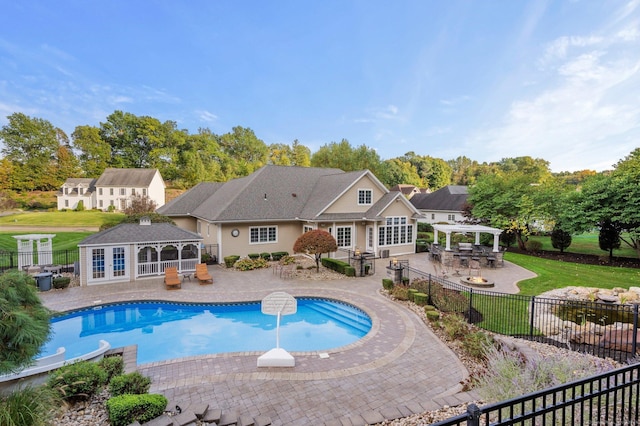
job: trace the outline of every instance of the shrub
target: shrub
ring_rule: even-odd
[[[429,321],[433,322],[437,321],[440,317],[440,313],[438,311],[432,310],[428,310],[430,311],[425,311],[426,316]]]
[[[418,222],[417,227],[417,231],[420,232],[426,232],[428,233],[433,232],[433,227],[431,224],[424,222]]]
[[[258,259],[260,256],[260,254],[258,253],[250,253],[249,255],[248,253],[248,258],[252,260]]]
[[[443,317],[441,322],[443,329],[445,333],[451,340],[463,338],[468,332],[468,326],[464,319],[461,315],[455,314],[451,314]]]
[[[236,255],[231,255],[223,258],[224,261],[227,268],[232,268],[236,262],[237,261],[240,259],[240,256]]]
[[[205,252],[201,254],[201,263],[208,264],[210,264],[213,260],[213,258],[211,254]]]
[[[572,242],[572,238],[571,234],[567,231],[563,230],[557,226],[555,226],[552,231],[550,237],[553,248],[560,250],[561,253],[563,253],[565,249],[569,247]]]
[[[52,424],[55,410],[60,404],[57,394],[49,388],[41,386],[37,387],[28,386],[13,391],[7,395],[0,396],[0,425],[7,426],[44,426]]]
[[[408,288],[400,285],[396,286],[394,286],[391,292],[392,296],[399,300],[408,300]]]
[[[106,383],[107,378],[107,374],[98,364],[87,361],[81,361],[64,366],[50,374],[47,384],[50,388],[58,393],[63,399],[72,400],[78,400],[87,399],[93,395],[100,387]]]
[[[468,302],[466,297],[458,291],[443,288],[443,286],[436,283],[432,283],[431,297],[434,305],[442,312],[464,312],[468,307]]]
[[[425,313],[426,312],[430,311],[434,311],[436,310],[435,306],[431,305],[428,305],[424,306]]]
[[[486,355],[487,351],[491,346],[493,342],[491,336],[482,331],[476,331],[466,335],[462,342],[462,346],[466,353],[477,359],[484,359]]]
[[[419,292],[416,291],[413,295],[413,300],[417,305],[422,306],[426,305],[428,302],[428,298],[427,294]]]
[[[427,252],[428,250],[428,245],[429,245],[426,239],[416,239],[416,252],[420,253],[423,252]]]
[[[417,240],[420,240],[427,241],[431,238],[431,234],[428,232],[424,232],[418,231],[417,234]]]
[[[344,274],[348,276],[355,276],[355,269],[350,266],[349,263],[339,260],[331,258],[321,258],[322,265],[339,273]],[[347,267],[353,270],[353,275],[348,275],[346,271]]]
[[[267,252],[262,252],[261,254],[260,252],[260,257],[265,260],[267,261],[271,260],[271,254]]]
[[[356,273],[355,268],[351,267],[352,266],[348,266],[344,268],[344,275],[348,276],[349,277],[355,277],[356,275]]]
[[[139,395],[125,394],[111,398],[106,402],[106,406],[110,422],[112,426],[126,426],[135,422],[144,423],[162,415],[167,404],[167,398],[162,395],[156,394],[141,394]]]
[[[85,210],[85,208],[83,200],[79,200],[76,209],[76,211],[80,212]]]
[[[393,280],[387,278],[383,278],[382,281],[382,285],[384,289],[388,291],[392,291],[394,287],[394,285]]]
[[[525,247],[527,251],[532,252],[537,252],[541,251],[542,247],[542,243],[540,241],[534,240],[529,240],[525,243]]]
[[[295,263],[296,261],[295,257],[287,254],[286,254],[279,258],[279,263],[282,265],[287,265]]]
[[[258,257],[254,259],[249,258],[241,259],[235,262],[234,267],[240,271],[244,271],[258,269],[268,267],[268,263],[265,259]]]
[[[57,277],[52,280],[52,284],[53,288],[58,289],[63,289],[68,287],[70,283],[70,277]]]
[[[122,356],[110,356],[102,358],[98,365],[104,370],[107,375],[106,382],[108,382],[115,376],[123,374],[124,370],[124,361]]]
[[[415,293],[418,293],[418,290],[413,288],[409,288],[408,291],[408,300],[413,302],[414,301],[414,297]],[[403,280],[403,285],[405,286],[407,285],[404,285],[404,281]]]
[[[271,257],[273,261],[278,261],[285,256],[288,256],[288,252],[284,251],[279,251],[281,252],[275,252],[271,253]]]
[[[150,387],[151,381],[149,378],[136,371],[128,374],[124,374],[113,377],[109,384],[109,390],[112,396],[117,396],[125,394],[144,394],[148,392]]]

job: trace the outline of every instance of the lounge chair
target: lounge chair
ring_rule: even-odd
[[[196,267],[195,276],[199,281],[200,284],[212,284],[213,280],[207,269],[207,265],[203,263],[198,263],[200,264],[196,264]]]
[[[167,289],[181,289],[181,282],[176,267],[166,267],[164,271],[165,273],[164,282]]]

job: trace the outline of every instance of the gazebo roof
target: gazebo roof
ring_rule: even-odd
[[[440,232],[449,233],[454,232],[465,233],[469,232],[474,233],[482,233],[501,234],[503,230],[482,225],[458,224],[435,224],[432,225],[434,229]]]

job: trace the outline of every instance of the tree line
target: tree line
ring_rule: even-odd
[[[410,184],[435,190],[449,184],[464,185],[473,184],[479,176],[510,167],[511,158],[497,163],[480,163],[463,156],[447,161],[429,156],[409,152],[400,157],[382,160],[375,150],[365,145],[354,147],[346,139],[325,144],[312,154],[309,148],[295,139],[291,144],[277,143],[268,145],[249,128],[238,126],[219,136],[207,128],[201,128],[195,134],[181,128],[173,121],[162,122],[155,118],[115,110],[98,126],[78,125],[70,136],[47,120],[18,113],[7,116],[8,123],[0,129],[0,140],[3,144],[0,166],[0,190],[21,192],[37,190],[56,190],[70,177],[97,178],[107,167],[126,168],[157,168],[167,183],[176,188],[189,188],[202,181],[225,181],[250,174],[265,164],[340,168],[345,171],[369,169],[389,188],[397,184]],[[543,159],[531,160],[534,164],[548,164]],[[571,178],[581,180],[580,174],[569,174]]]

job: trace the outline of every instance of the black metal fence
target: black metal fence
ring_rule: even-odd
[[[624,363],[635,357],[638,349],[638,327],[639,305],[611,303],[599,300],[567,300],[509,294],[473,288],[403,265],[402,277],[409,280],[409,286],[427,295],[427,302],[437,307],[440,312],[454,312],[462,315],[470,322],[482,328],[496,333],[539,341],[602,357],[609,357]]]
[[[640,425],[639,403],[640,379],[640,364],[635,364],[551,388],[506,401],[488,405],[481,408],[473,404],[469,406],[466,413],[432,424],[439,426],[468,425],[474,426],[485,425],[594,425]]]
[[[47,252],[33,252],[34,262],[37,262],[38,255],[50,260],[49,264],[53,265],[57,265],[61,267],[60,272],[74,272],[74,266],[79,260],[79,249],[74,249],[72,250],[55,250]],[[0,272],[3,272],[9,269],[18,269],[18,251],[6,251],[0,250]]]

